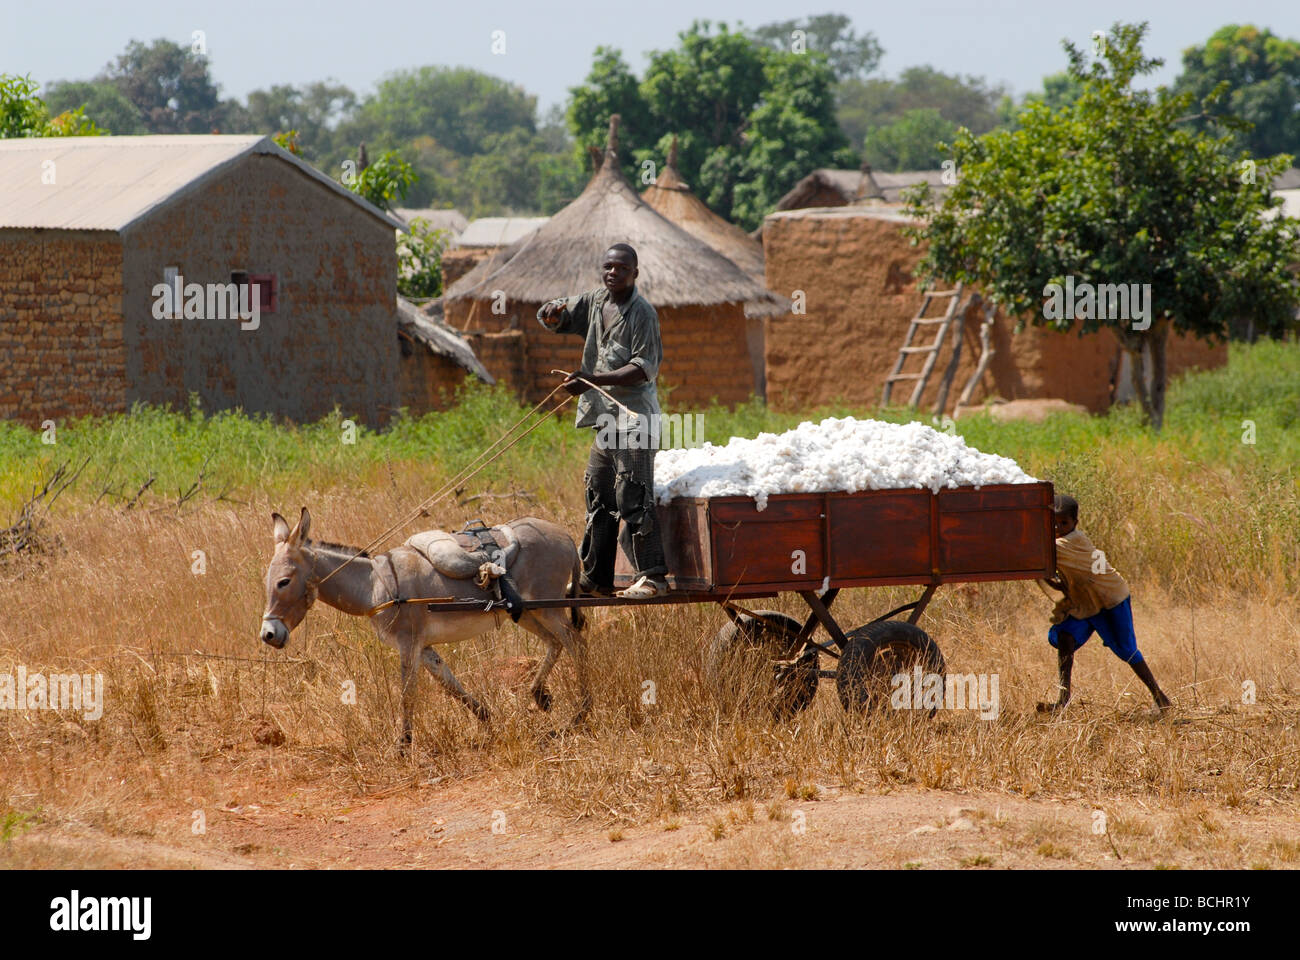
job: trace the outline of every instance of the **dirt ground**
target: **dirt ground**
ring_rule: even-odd
[[[228,797],[205,807],[201,834],[193,820],[178,819],[174,804],[136,810],[152,825],[126,830],[112,824],[66,821],[56,825],[34,824],[0,848],[0,867],[232,869],[259,868],[462,868],[487,869],[620,868],[878,868],[890,869],[1087,868],[1117,869],[1295,866],[1300,862],[1300,809],[1266,799],[1253,810],[1231,811],[1203,805],[1169,812],[1158,802],[1127,798],[1106,809],[1079,797],[1031,799],[1008,794],[900,788],[879,792],[847,792],[825,784],[806,784],[765,800],[746,800],[634,827],[557,816],[498,776],[486,774],[458,780],[415,773],[408,782],[365,794],[231,776]]]

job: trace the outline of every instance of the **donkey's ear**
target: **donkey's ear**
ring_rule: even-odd
[[[274,539],[276,543],[282,543],[290,536],[290,529],[285,519],[277,512],[272,513]]]
[[[300,519],[297,526],[297,537],[300,542],[308,539],[311,522],[311,515],[305,506],[301,508]]]

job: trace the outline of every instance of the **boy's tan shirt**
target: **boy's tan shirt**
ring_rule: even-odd
[[[1077,528],[1065,536],[1056,539],[1057,568],[1067,588],[1067,596],[1058,603],[1052,622],[1058,622],[1067,615],[1080,619],[1085,619],[1117,605],[1130,596],[1130,590],[1125,580],[1109,563],[1102,552],[1097,550],[1084,532]]]

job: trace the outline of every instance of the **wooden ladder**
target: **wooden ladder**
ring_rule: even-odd
[[[908,406],[916,408],[919,404],[942,347],[944,339],[951,327],[962,301],[963,284],[959,282],[952,290],[924,290],[921,306],[911,321],[894,367],[885,381],[882,398],[882,406],[889,406],[893,384],[904,381],[916,381]],[[927,345],[914,346],[913,341],[921,327],[938,325],[933,342]],[[909,356],[915,354],[926,354],[920,373],[904,373],[903,369]],[[941,317],[926,317],[932,301],[949,298],[947,309]],[[954,351],[959,349],[960,338],[954,345]]]

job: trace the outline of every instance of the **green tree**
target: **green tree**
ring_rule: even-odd
[[[345,85],[326,82],[314,82],[301,89],[292,85],[275,85],[265,90],[253,90],[246,99],[247,127],[248,132],[268,134],[293,130],[297,132],[297,143],[302,155],[313,162],[323,162],[333,150],[335,129],[345,116],[356,108],[357,96]]]
[[[426,299],[442,296],[443,288],[442,257],[450,236],[446,230],[434,229],[426,218],[415,217],[408,224],[409,234],[399,233],[397,239],[398,279],[398,291],[403,297]]]
[[[344,116],[332,135],[332,146],[323,161],[326,167],[336,171],[354,155],[359,143],[365,142],[371,150],[395,151],[417,174],[406,202],[422,206],[455,205],[473,213],[476,196],[481,209],[498,210],[520,200],[518,189],[507,197],[509,182],[504,178],[491,178],[481,169],[478,175],[481,181],[492,180],[499,194],[489,197],[467,181],[474,158],[488,154],[502,145],[500,138],[517,130],[530,139],[536,134],[536,99],[517,85],[471,69],[429,66],[398,72],[386,76],[373,93]],[[535,195],[524,204],[536,210]]]
[[[519,127],[506,133],[495,135],[487,139],[484,152],[469,159],[466,176],[473,201],[468,205],[474,216],[498,207],[504,207],[503,213],[513,213],[530,209],[536,201],[539,182],[539,172],[535,159],[542,150],[537,136]]]
[[[940,149],[940,144],[951,142],[958,128],[933,108],[908,110],[899,119],[870,131],[866,136],[863,149],[863,157],[873,168],[888,171],[917,170],[937,170],[947,154]]]
[[[910,111],[929,109],[937,111],[943,119],[954,125],[967,127],[977,135],[990,131],[1001,122],[999,106],[1009,92],[1002,85],[990,85],[982,77],[949,75],[928,66],[905,69],[897,80],[878,78],[863,80],[852,79],[839,84],[837,90],[837,120],[852,144],[863,143],[870,131],[893,124]]]
[[[398,203],[404,200],[410,187],[419,178],[411,165],[400,157],[395,151],[387,151],[371,162],[363,169],[350,176],[345,176],[343,180],[345,186],[379,208],[388,211]]]
[[[1041,102],[1053,111],[1074,104],[1083,93],[1083,82],[1066,71],[1061,71],[1044,77],[1042,91],[1038,93],[1031,93],[1026,96],[1026,101]]]
[[[582,191],[588,180],[588,172],[568,150],[557,152],[548,152],[537,156],[538,178],[537,211],[543,215],[552,215],[574,200]]]
[[[773,22],[754,29],[750,34],[756,41],[780,52],[795,52],[795,31],[803,31],[806,50],[825,54],[836,83],[851,79],[864,79],[877,68],[884,51],[874,34],[868,32],[859,37],[852,28],[850,19],[847,15],[828,13],[795,20]]]
[[[302,151],[299,142],[298,131],[290,129],[281,133],[274,134],[272,138],[276,144],[290,153],[297,157],[302,157]]]
[[[49,137],[100,135],[104,133],[90,118],[86,117],[81,107],[63,111],[52,117],[48,106],[36,92],[40,85],[29,77],[0,73],[0,138]]]
[[[241,129],[245,122],[242,106],[234,101],[221,101],[218,87],[211,79],[207,56],[160,37],[147,46],[134,39],[98,79],[111,82],[138,110],[148,132],[159,134],[203,134]]]
[[[408,159],[420,177],[411,187],[406,198],[407,205],[415,207],[434,207],[455,206],[469,215],[475,215],[465,204],[470,192],[464,172],[472,158],[462,156],[446,148],[429,135],[416,137],[408,146],[400,149],[399,154]]]
[[[19,76],[0,73],[0,138],[11,138],[44,136],[49,124],[48,110],[41,98],[36,95],[39,85],[28,76]]]
[[[1230,137],[1213,138],[1181,124],[1194,95],[1136,89],[1132,81],[1155,70],[1161,61],[1145,58],[1141,46],[1147,25],[1115,24],[1107,36],[1102,58],[1089,64],[1074,45],[1065,41],[1070,73],[1084,88],[1079,100],[1056,111],[1032,102],[1020,116],[1020,130],[993,132],[982,137],[960,130],[952,147],[959,177],[937,210],[927,209],[928,186],[911,194],[911,214],[926,222],[911,235],[929,242],[919,272],[928,279],[960,280],[982,288],[993,300],[1033,323],[1066,331],[1078,320],[1081,333],[1110,328],[1133,359],[1139,397],[1150,423],[1158,429],[1163,422],[1166,381],[1165,349],[1170,330],[1212,339],[1227,338],[1232,321],[1248,315],[1267,330],[1279,331],[1293,324],[1300,284],[1289,271],[1300,221],[1261,216],[1273,204],[1269,184],[1287,157],[1258,164],[1232,149]],[[1123,305],[1095,291],[1092,299],[1082,292],[1076,321],[1057,312],[1059,290],[1067,284],[1121,285],[1150,293],[1142,310],[1130,298],[1128,316],[1113,317]]]
[[[566,118],[573,136],[575,162],[580,169],[590,170],[587,158],[592,147],[603,151],[610,115],[621,115],[620,144],[624,171],[630,178],[634,174],[636,153],[653,147],[656,138],[655,125],[637,79],[616,49],[599,45],[595,50],[593,64],[583,84],[571,88]]]
[[[51,113],[56,114],[81,108],[86,117],[107,133],[118,135],[140,135],[148,132],[138,108],[112,83],[100,80],[57,82],[47,85],[43,98]]]
[[[515,84],[468,68],[429,66],[389,74],[339,127],[340,142],[335,149],[349,155],[363,141],[380,149],[396,149],[426,135],[461,156],[470,156],[486,152],[488,138],[522,127],[530,133],[535,132],[536,99]]]
[[[1223,85],[1224,106],[1229,113],[1253,125],[1252,129],[1236,131],[1234,135],[1238,143],[1258,158],[1282,153],[1300,154],[1300,41],[1278,37],[1269,30],[1249,25],[1227,25],[1215,32],[1204,45],[1190,47],[1183,53],[1183,71],[1174,84],[1177,91],[1190,93],[1199,101],[1203,101]],[[1198,130],[1211,130],[1216,122],[1213,116],[1203,113],[1192,122]]]
[[[792,54],[774,54],[765,66],[766,89],[761,102],[751,113],[736,186],[732,218],[749,230],[759,225],[784,192],[813,169],[822,166],[849,166],[857,161],[836,124],[830,74],[818,59]]]
[[[679,138],[678,169],[700,198],[723,217],[735,217],[746,226],[755,226],[785,190],[816,166],[855,162],[835,123],[831,90],[834,78],[824,53],[778,52],[725,25],[699,21],[678,35],[678,47],[653,53],[644,78],[637,85],[616,51],[600,48],[587,82],[572,90],[568,118],[575,141],[582,148],[604,144],[610,113],[621,112],[620,152],[624,173],[638,185],[642,171],[661,164],[673,135]]]
[[[744,33],[730,31],[722,22],[715,33],[709,21],[695,21],[689,29],[678,34],[679,47],[653,53],[640,90],[649,107],[657,141],[665,148],[673,133],[679,134],[679,170],[706,203],[725,217],[730,218],[735,186],[740,174],[751,114],[761,100],[767,85],[766,63],[772,58],[797,56],[774,53],[756,44]],[[640,150],[635,160],[661,162],[666,150]],[[826,71],[824,55],[806,55]]]

